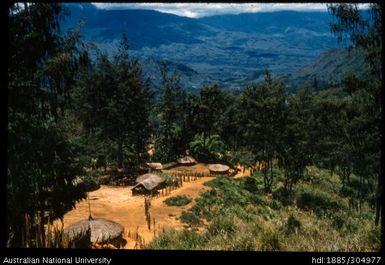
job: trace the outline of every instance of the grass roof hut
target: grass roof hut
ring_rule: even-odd
[[[161,171],[163,169],[163,165],[160,163],[146,163],[146,164],[149,169],[151,174],[151,171]]]
[[[165,179],[164,178],[160,176],[155,174],[148,173],[138,177],[136,180],[137,184],[132,188],[133,194],[137,192],[144,191],[152,191],[158,187],[163,183],[165,182]],[[141,189],[144,188],[145,190]]]
[[[210,171],[210,173],[215,174],[223,175],[224,174],[228,174],[230,169],[230,167],[226,165],[220,164],[210,164],[208,167]]]
[[[74,243],[75,247],[86,248],[90,246],[90,244],[104,244],[109,243],[119,248],[122,242],[122,237],[124,230],[123,226],[113,221],[107,219],[101,218],[92,218],[91,218],[77,222],[64,229],[64,235],[68,237],[69,241]]]
[[[197,164],[197,162],[193,157],[189,156],[187,156],[177,159],[177,161],[179,164],[186,165],[192,165]]]

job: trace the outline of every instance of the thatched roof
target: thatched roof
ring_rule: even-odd
[[[146,163],[147,166],[152,169],[157,170],[162,170],[163,168],[162,164],[160,163]]]
[[[143,185],[147,190],[152,190],[160,184],[164,182],[165,180],[164,178],[158,175],[154,174],[147,173],[147,174],[142,175],[137,178],[136,181],[138,184],[133,187],[134,188],[139,185]]]
[[[210,171],[213,173],[227,173],[229,171],[230,167],[226,165],[220,164],[211,164],[208,166]]]
[[[183,165],[190,164],[196,164],[197,162],[193,157],[189,156],[185,156],[185,157],[177,159],[177,162],[180,164],[185,164]]]
[[[70,240],[72,240],[81,237],[82,235],[86,235],[89,228],[91,232],[90,237],[90,243],[106,243],[110,241],[114,240],[122,236],[124,230],[123,226],[113,221],[102,218],[94,218],[80,221],[75,223],[64,229],[64,233],[68,235]]]

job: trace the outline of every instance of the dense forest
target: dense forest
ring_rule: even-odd
[[[146,162],[169,162],[188,154],[200,161],[253,168],[256,161],[264,161],[264,167],[242,182],[236,182],[230,178],[217,179],[211,185],[225,192],[218,195],[208,193],[199,200],[192,212],[186,212],[184,218],[205,218],[211,222],[206,235],[202,236],[190,231],[163,233],[148,247],[155,248],[180,248],[191,249],[206,246],[214,248],[215,242],[207,238],[234,232],[234,223],[229,224],[229,219],[210,218],[208,207],[215,205],[220,208],[219,217],[225,205],[229,209],[249,203],[262,204],[256,198],[270,194],[279,205],[278,210],[295,205],[304,209],[321,209],[320,214],[334,221],[338,227],[348,218],[356,218],[356,224],[364,223],[361,218],[367,220],[375,234],[372,244],[379,249],[380,227],[382,208],[381,143],[382,25],[381,5],[371,4],[371,20],[363,19],[356,4],[329,4],[328,9],[338,20],[330,28],[338,40],[347,38],[351,50],[361,50],[369,67],[364,79],[348,72],[338,86],[318,88],[316,81],[303,83],[289,93],[281,79],[272,75],[268,69],[264,69],[264,81],[257,83],[250,83],[239,91],[223,90],[217,83],[202,87],[196,92],[189,92],[181,85],[179,72],[169,70],[168,63],[164,62],[159,68],[162,79],[160,90],[152,87],[138,60],[129,53],[130,37],[122,32],[119,48],[112,57],[81,38],[80,27],[64,32],[60,31],[60,21],[68,15],[65,8],[57,3],[20,3],[9,6],[8,114],[7,179],[7,247],[46,247],[45,225],[61,218],[79,201],[87,197],[85,187],[73,184],[77,175],[97,182],[103,171],[122,172],[131,177],[138,176]],[[317,174],[339,183],[338,189],[329,189],[329,195],[311,188],[317,180]],[[236,249],[254,249],[245,238],[239,238]],[[290,216],[287,222],[290,229],[300,228],[298,218]],[[150,157],[145,148],[151,143],[155,144],[155,154]],[[349,202],[346,208],[333,199],[334,195]],[[278,249],[274,236],[266,250]],[[226,192],[240,200],[226,202]],[[175,245],[183,240],[190,244]],[[214,227],[225,227],[223,231]]]

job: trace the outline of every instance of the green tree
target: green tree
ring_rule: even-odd
[[[306,83],[300,89],[296,95],[292,95],[288,100],[288,114],[284,123],[285,125],[283,132],[281,147],[278,152],[279,164],[285,171],[284,177],[284,188],[289,195],[292,191],[294,186],[299,180],[303,178],[306,172],[306,167],[312,163],[314,154],[314,130],[313,97],[309,87]]]
[[[79,85],[77,93],[77,104],[80,115],[88,134],[97,137],[102,141],[113,143],[113,150],[105,150],[113,156],[105,154],[106,158],[110,157],[116,161],[116,165],[121,168],[123,165],[124,161],[130,163],[131,168],[144,161],[145,145],[150,135],[149,116],[149,107],[152,94],[147,81],[143,76],[141,66],[136,58],[130,58],[128,52],[128,43],[126,35],[123,32],[120,44],[117,51],[114,55],[113,61],[110,60],[106,54],[100,54],[91,71],[85,73]]]
[[[329,4],[328,7],[329,11],[337,18],[336,22],[331,24],[331,30],[336,36],[338,41],[342,42],[347,35],[351,43],[349,47],[359,47],[363,49],[365,53],[366,60],[370,65],[372,74],[381,78],[382,80],[382,12],[381,5],[377,3],[370,4],[370,17],[366,18],[359,9],[358,4],[345,4]]]
[[[40,247],[44,245],[45,238],[44,225],[50,220],[63,217],[64,213],[73,207],[85,194],[74,185],[72,181],[76,175],[82,174],[81,168],[76,161],[77,154],[66,136],[66,129],[63,125],[62,115],[68,105],[69,96],[81,62],[80,58],[86,56],[78,48],[78,35],[73,32],[63,39],[59,34],[59,22],[64,16],[64,11],[61,5],[57,4],[31,3],[19,3],[10,5],[9,12],[9,34],[8,97],[8,135],[7,158],[7,216],[8,238],[7,245],[13,247]]]
[[[283,83],[279,81],[273,81],[270,72],[266,70],[264,83],[245,88],[238,103],[240,112],[239,119],[239,132],[243,139],[242,145],[249,148],[254,153],[256,160],[264,161],[267,165],[263,170],[265,191],[270,193],[274,178],[273,160],[281,147],[282,135],[286,112],[286,97]]]
[[[191,154],[199,160],[207,162],[215,162],[220,161],[226,150],[226,146],[221,139],[219,135],[211,135],[206,139],[203,134],[197,134],[191,142],[190,141],[189,147],[191,151]]]
[[[351,43],[350,47],[360,48],[364,51],[366,60],[370,64],[371,75],[366,84],[364,89],[359,90],[351,94],[353,104],[357,111],[350,124],[354,134],[346,135],[354,152],[353,160],[354,164],[353,170],[360,178],[360,185],[363,187],[364,180],[376,190],[376,213],[375,224],[379,223],[381,216],[382,183],[380,161],[381,152],[380,148],[381,130],[380,132],[381,113],[382,111],[380,101],[382,77],[382,10],[380,4],[375,3],[370,5],[371,18],[365,18],[360,11],[357,4],[331,4],[328,6],[329,10],[337,19],[336,23],[331,25],[332,32],[336,34],[338,40],[342,40],[347,35],[350,39]],[[364,188],[360,193],[360,202],[364,194]]]
[[[183,141],[184,136],[182,134],[182,127],[185,116],[184,115],[185,111],[186,93],[182,88],[180,82],[180,77],[175,70],[171,75],[169,72],[168,62],[161,62],[160,70],[162,78],[162,94],[159,100],[157,110],[159,121],[159,127],[156,144],[157,146],[157,154],[162,161],[168,161],[173,160],[185,151],[185,141]]]
[[[203,143],[205,144],[207,138],[211,135],[215,134],[219,134],[222,132],[224,115],[223,114],[226,108],[225,95],[216,84],[215,84],[211,86],[204,86],[200,91],[200,95],[197,103],[196,110],[196,118],[195,123],[197,124],[197,128],[198,132],[202,133],[203,137]]]
[[[118,147],[118,165],[121,166],[123,159],[123,145],[129,148],[129,154],[134,154],[133,158],[129,155],[129,159],[132,165],[143,162],[145,151],[145,145],[150,135],[149,124],[149,109],[150,99],[152,95],[147,80],[144,79],[141,66],[139,62],[136,58],[129,59],[128,50],[128,41],[125,33],[123,33],[118,51],[114,56],[115,76],[114,78],[115,88],[114,94],[109,106],[111,116],[110,118],[113,122],[114,126],[109,126],[115,130]]]

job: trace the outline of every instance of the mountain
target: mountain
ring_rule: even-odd
[[[122,31],[126,30],[130,46],[131,55],[138,57],[144,64],[144,72],[158,82],[160,78],[157,63],[160,59],[170,61],[172,68],[180,72],[182,82],[187,89],[193,89],[204,84],[215,82],[226,88],[241,88],[245,83],[260,79],[264,70],[268,67],[274,75],[294,77],[286,80],[298,80],[312,74],[303,70],[302,74],[295,72],[313,63],[326,50],[337,47],[336,38],[330,33],[329,25],[332,21],[332,16],[326,12],[306,12],[284,11],[265,13],[247,13],[236,15],[225,15],[206,17],[195,19],[168,14],[150,10],[110,10],[98,9],[91,4],[66,4],[71,14],[68,20],[62,24],[64,30],[75,26],[82,16],[85,21],[82,32],[86,39],[93,42],[101,49],[111,54],[116,50]]]
[[[363,51],[359,49],[335,48],[326,51],[319,56],[319,58],[312,63],[307,65],[284,77],[285,82],[289,85],[288,89],[299,85],[306,81],[308,81],[311,86],[313,84],[315,77],[319,85],[326,84],[337,84],[342,80],[347,73],[353,73],[360,78],[365,78],[368,74],[369,66],[365,61]]]
[[[70,19],[63,25],[65,29],[75,26],[81,17],[86,20],[82,30],[85,36],[90,40],[103,43],[119,40],[122,32],[126,31],[129,37],[131,44],[130,48],[136,50],[145,47],[156,47],[163,45],[171,44],[176,42],[190,44],[201,43],[202,41],[194,37],[198,34],[204,35],[210,32],[208,28],[196,22],[196,20],[185,17],[181,17],[151,10],[134,10],[130,9],[124,10],[108,10],[98,9],[91,4],[66,4],[70,11]]]
[[[277,33],[287,32],[295,29],[299,29],[303,28],[314,33],[320,32],[325,33],[329,33],[328,24],[324,21],[331,21],[330,15],[326,12],[305,12],[283,11],[278,12],[270,12],[248,13],[244,13],[236,15],[220,15],[200,18],[199,21],[205,24],[228,31],[244,32],[249,33],[265,33],[265,34],[274,32]]]

